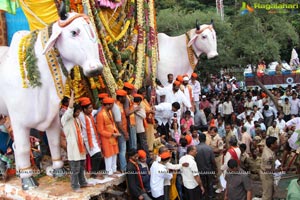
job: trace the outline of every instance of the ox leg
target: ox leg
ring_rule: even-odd
[[[63,162],[61,157],[60,144],[60,134],[61,130],[59,122],[59,117],[57,117],[52,123],[51,125],[46,131],[47,136],[51,154],[53,167],[53,172],[52,172],[54,177],[60,177],[64,175],[65,174],[65,170],[63,168],[64,163]]]
[[[18,126],[14,125],[16,126],[13,126],[14,134],[14,150],[16,163],[16,167],[19,173],[21,179],[22,185],[22,189],[25,190],[31,189],[37,187],[38,185],[37,181],[35,179],[32,175],[33,175],[33,171],[31,167],[30,156],[30,152],[31,148],[30,146],[29,135],[30,129],[24,127]]]

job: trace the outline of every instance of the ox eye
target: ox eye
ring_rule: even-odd
[[[77,30],[72,30],[71,32],[71,36],[73,37],[77,37],[75,36],[79,35],[80,31],[78,28]]]
[[[202,39],[206,39],[207,37],[207,35],[203,35],[202,38]]]

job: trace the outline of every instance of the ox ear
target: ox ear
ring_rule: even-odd
[[[55,33],[53,33],[47,42],[43,51],[43,54],[47,53],[55,44],[57,39],[60,35],[62,31],[62,29],[57,30]]]
[[[198,36],[198,34],[196,34],[192,37],[194,38],[191,38],[188,44],[188,48],[189,47],[194,43]]]

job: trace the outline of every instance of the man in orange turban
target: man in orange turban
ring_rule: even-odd
[[[85,146],[90,157],[91,163],[91,178],[97,178],[103,179],[103,175],[99,174],[101,163],[101,158],[102,156],[101,151],[100,140],[97,131],[94,118],[94,114],[96,114],[97,110],[93,110],[93,105],[91,104],[91,100],[87,97],[83,97],[79,99],[80,104],[82,107],[83,111],[79,116],[81,123],[82,127],[83,141],[85,142]]]
[[[129,138],[128,130],[127,125],[127,121],[126,114],[124,108],[124,104],[126,101],[127,92],[124,90],[117,90],[116,93],[116,104],[120,111],[121,119],[121,121],[117,121],[116,119],[116,124],[119,131],[121,135],[118,139],[119,151],[120,168],[123,173],[126,169],[127,162],[126,159],[126,142]]]
[[[134,89],[134,85],[128,82],[125,82],[124,84],[123,91],[124,89],[127,93],[126,100],[124,104],[124,109],[127,117],[127,121],[129,129],[129,135],[130,133],[129,140],[129,147],[135,149],[137,149],[137,143],[136,128],[136,124],[135,117],[134,113],[140,109],[140,106],[136,106],[134,109],[133,95]]]
[[[118,139],[121,135],[118,130],[113,117],[112,111],[111,111],[115,101],[113,98],[108,97],[103,99],[103,107],[96,117],[98,134],[100,135],[100,138],[102,143],[102,147],[105,164],[106,171],[110,177],[117,178],[116,174],[118,174],[117,167],[117,155],[119,152],[118,143]]]

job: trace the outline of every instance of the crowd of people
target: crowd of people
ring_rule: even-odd
[[[297,97],[300,87],[293,88],[289,85],[284,91],[277,88],[271,90],[277,102],[273,102],[267,94],[257,88],[247,91],[238,88],[234,77],[218,79],[213,79],[206,91],[201,86],[196,73],[192,73],[191,77],[185,75],[174,78],[172,74],[168,74],[168,82],[165,86],[158,80],[155,88],[141,88],[137,90],[131,83],[125,82],[122,90],[117,90],[115,99],[104,93],[99,93],[100,109],[94,110],[91,100],[86,97],[79,99],[79,105],[73,103],[73,96],[68,107],[62,117],[62,123],[68,146],[68,157],[72,173],[72,188],[77,191],[86,184],[83,174],[85,167],[85,148],[90,158],[91,168],[91,178],[103,178],[103,174],[113,177],[120,173],[126,173],[128,192],[133,199],[189,199],[213,199],[217,193],[224,193],[226,199],[251,199],[252,193],[251,180],[262,180],[263,199],[272,199],[274,192],[274,173],[285,171],[292,166],[286,156],[292,151],[288,139],[300,124],[297,120],[300,106],[300,101]],[[105,171],[99,168],[103,156],[105,164]],[[283,163],[275,169],[275,162],[278,159]],[[81,129],[83,134],[78,134]]]
[[[67,155],[71,172],[71,187],[76,192],[82,192],[81,188],[91,186],[86,179],[85,172],[90,165],[90,178],[101,179],[107,176],[117,178],[122,173],[126,173],[127,191],[132,199],[214,199],[217,193],[224,193],[225,199],[252,199],[252,180],[262,180],[262,199],[272,199],[274,194],[274,174],[289,170],[299,152],[298,140],[300,101],[298,97],[300,86],[283,88],[275,88],[270,91],[275,98],[275,102],[264,92],[256,88],[247,91],[239,89],[234,77],[228,77],[214,78],[206,89],[202,88],[196,73],[192,73],[191,77],[185,75],[174,78],[172,74],[168,74],[168,83],[163,86],[158,79],[155,88],[151,86],[138,89],[131,83],[125,81],[123,89],[117,90],[115,99],[106,93],[98,94],[100,107],[95,111],[92,101],[86,97],[80,98],[78,103],[74,103],[74,94],[63,100],[60,112],[61,122],[67,143]],[[281,161],[281,165],[275,165],[275,161]],[[104,159],[105,171],[101,168]],[[289,154],[295,155],[291,160]],[[299,192],[293,189],[292,193]]]

